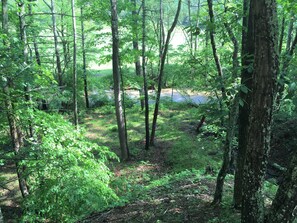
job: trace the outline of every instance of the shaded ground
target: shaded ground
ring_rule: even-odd
[[[167,184],[151,190],[146,194],[147,198],[145,200],[141,199],[123,206],[119,207],[100,213],[94,214],[79,222],[84,223],[111,222],[117,223],[122,222],[132,223],[143,222],[191,222],[195,223],[218,222],[225,222],[226,219],[235,220],[231,222],[238,222],[238,213],[230,211],[229,207],[212,207],[210,204],[212,199],[212,195],[214,191],[214,184],[213,180],[203,179],[198,179],[197,176],[192,175],[185,179]]]
[[[238,213],[232,210],[230,200],[225,202],[221,207],[211,207],[211,203],[215,185],[215,175],[205,175],[205,165],[209,160],[213,160],[213,157],[207,158],[209,150],[219,149],[219,144],[212,142],[213,138],[204,138],[198,141],[195,129],[198,122],[196,108],[189,108],[188,112],[181,112],[173,106],[165,112],[161,108],[158,122],[157,135],[155,146],[148,151],[142,150],[144,148],[143,135],[143,127],[139,119],[139,114],[136,115],[137,111],[128,112],[127,117],[131,126],[127,127],[130,131],[129,138],[129,142],[132,154],[131,161],[125,164],[117,164],[113,167],[116,178],[112,185],[122,199],[128,201],[116,207],[100,213],[96,213],[79,222],[85,223],[106,222],[188,222],[231,222],[235,223],[238,222]],[[117,142],[117,133],[114,129],[109,127],[115,125],[115,120],[110,118],[109,125],[104,129],[98,125],[99,120],[95,122],[90,121],[99,117],[106,119],[110,115],[98,112],[90,114],[92,118],[86,117],[85,123],[90,131],[88,131],[88,137],[101,143],[103,142],[118,153]],[[186,171],[187,167],[191,168],[196,166],[204,166],[201,170]],[[231,194],[232,185],[227,183],[225,189],[226,194]],[[121,188],[119,182],[125,182],[128,188]],[[178,167],[178,171],[172,171],[173,166]],[[224,199],[231,199],[227,195]],[[137,122],[133,123],[136,118]],[[178,160],[175,156],[179,156]]]
[[[1,175],[4,179],[0,184],[0,205],[5,221],[5,223],[16,223],[20,221],[18,220],[21,216],[21,211],[20,204],[21,196],[18,185],[17,177],[15,169],[15,166],[12,164],[11,164],[4,166],[0,166],[0,171]]]

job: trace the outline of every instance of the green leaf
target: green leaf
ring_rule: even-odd
[[[239,104],[242,108],[244,105],[244,101],[241,99],[239,99]]]
[[[241,91],[246,94],[247,94],[249,90],[245,85],[241,85],[240,87],[240,91]]]

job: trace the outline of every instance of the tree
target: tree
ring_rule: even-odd
[[[18,155],[20,151],[23,146],[23,139],[24,135],[21,128],[20,123],[18,123],[19,119],[18,115],[16,113],[15,98],[13,97],[14,81],[13,79],[14,75],[6,76],[8,77],[3,76],[4,80],[3,87],[3,92],[5,108],[7,116],[8,126],[9,124],[10,136],[13,150],[15,156],[19,156]],[[8,8],[7,1],[2,1],[2,25],[3,33],[6,35],[4,39],[3,44],[5,51],[8,51],[6,55],[7,55],[6,61],[10,60],[9,59],[10,53],[12,53],[7,40],[9,35],[8,18]],[[29,190],[27,186],[26,181],[23,175],[23,169],[20,167],[18,159],[15,162],[17,176],[20,190],[23,198],[29,194]],[[20,27],[24,28],[21,20],[20,22]],[[24,49],[22,54],[24,57]]]
[[[216,188],[214,196],[213,204],[219,204],[222,199],[224,180],[230,168],[232,158],[233,142],[236,124],[238,116],[239,104],[239,95],[237,91],[234,96],[233,100],[230,100],[230,104],[228,114],[228,120],[227,124],[226,137],[224,145],[224,153],[222,165],[217,177]],[[233,54],[232,59],[233,63],[232,72],[232,78],[235,79],[238,77],[239,60],[238,59],[239,44],[229,24],[225,21],[224,25],[231,40],[233,44]],[[225,7],[225,13],[227,12],[226,5]]]
[[[113,83],[114,91],[115,105],[117,122],[119,138],[120,143],[121,155],[121,160],[125,161],[125,160],[129,159],[129,150],[127,145],[126,128],[123,107],[121,89],[121,77],[119,67],[119,39],[118,28],[117,5],[117,0],[110,0],[111,4],[111,8],[112,36],[112,56],[113,78]]]
[[[248,20],[250,0],[244,0],[243,5],[242,31],[242,37],[241,62],[242,66],[241,75],[241,85],[244,86],[247,91],[240,91],[239,95],[241,103],[239,110],[238,143],[237,164],[235,172],[234,189],[234,196],[233,194],[234,206],[236,208],[240,208],[242,200],[243,177],[243,173],[245,158],[247,142],[246,141],[247,129],[249,120],[248,119],[248,114],[250,102],[250,94],[248,94],[252,87],[251,69],[252,63],[251,57],[254,53],[254,49],[252,37],[253,30],[253,26],[248,27]],[[247,31],[249,28],[249,36],[247,36],[248,32]]]
[[[145,149],[148,150],[149,148],[149,123],[149,107],[148,88],[147,84],[146,65],[146,1],[144,0],[142,0],[143,13],[142,16],[142,66],[143,84],[144,94],[145,122],[145,139],[146,137],[145,144]]]
[[[133,38],[132,42],[133,48],[135,55],[135,70],[136,74],[138,77],[141,76],[141,67],[139,55],[139,45],[138,41],[139,37],[138,32],[138,26],[139,14],[137,11],[137,7],[136,0],[131,0],[132,6],[133,7],[132,14],[132,21],[133,19],[132,26],[132,30]],[[143,93],[143,89],[141,88],[139,89],[140,99],[141,109],[143,110],[145,105],[144,104]]]
[[[56,19],[55,1],[53,0],[51,0],[51,4],[50,5],[44,0],[43,0],[45,4],[49,7],[51,11],[52,23],[54,39],[54,43],[56,62],[57,72],[58,86],[61,87],[63,86],[62,69],[61,63],[60,54],[58,46],[58,35]]]
[[[76,63],[77,51],[77,45],[76,41],[77,37],[76,24],[75,5],[75,4],[74,0],[71,0],[72,17],[73,33],[73,109],[74,121],[74,125],[77,126],[78,124],[78,117],[77,98],[77,67]]]
[[[223,98],[219,101],[221,112],[223,112],[223,103],[222,101],[226,100],[226,92],[223,81],[223,72],[220,60],[217,52],[217,48],[215,38],[215,29],[214,31],[215,23],[214,19],[213,6],[212,8],[213,3],[212,0],[207,0],[208,4],[209,12],[210,23],[211,23],[210,31],[209,31],[212,49],[212,51],[216,66],[220,83],[219,83],[221,91],[222,97]],[[222,117],[221,120],[222,126],[224,122]]]
[[[273,0],[251,0],[249,9],[247,38],[247,45],[252,47],[253,53],[252,68],[252,87],[249,93],[251,101],[249,105],[250,109],[248,115],[248,124],[246,134],[246,151],[244,167],[242,198],[242,206],[241,217],[242,223],[260,223],[264,222],[264,202],[262,193],[262,189],[267,162],[268,155],[270,148],[271,129],[273,105],[276,88],[276,77],[278,69],[278,61],[276,11],[276,2]]]
[[[168,31],[164,47],[161,54],[160,59],[160,66],[158,78],[158,86],[156,98],[154,113],[153,118],[152,128],[150,140],[150,144],[153,145],[154,145],[155,134],[157,121],[159,110],[160,97],[162,88],[163,81],[164,69],[165,61],[168,50],[171,35],[174,29],[177,24],[181,8],[181,0],[179,0],[177,9],[174,20],[169,30]]]
[[[85,33],[84,26],[84,20],[83,7],[81,7],[81,32],[82,44],[82,48],[83,66],[83,74],[84,86],[84,90],[85,98],[86,108],[90,108],[89,102],[88,89],[87,75],[86,64],[86,57],[85,40],[85,36],[84,31]]]

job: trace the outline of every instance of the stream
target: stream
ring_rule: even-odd
[[[182,102],[187,102],[195,104],[204,104],[208,102],[209,100],[209,96],[205,93],[198,92],[194,92],[189,90],[184,91],[180,91],[175,89],[167,88],[163,89],[162,90],[161,95],[161,99],[165,99],[170,100],[173,102],[181,103]],[[135,100],[139,99],[139,91],[137,90],[125,90],[125,92],[131,99],[135,99]],[[156,101],[153,99],[156,94],[156,90],[149,90],[149,104],[152,104]],[[113,90],[106,90],[105,92],[110,100],[113,96]],[[97,92],[93,92],[94,95]]]

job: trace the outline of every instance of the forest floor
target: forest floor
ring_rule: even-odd
[[[225,183],[223,200],[220,206],[212,206],[211,203],[214,192],[217,173],[219,169],[222,155],[222,145],[225,133],[220,126],[220,117],[213,104],[194,106],[184,103],[173,103],[164,101],[160,108],[155,144],[149,151],[144,151],[144,113],[140,110],[139,105],[133,105],[127,109],[127,120],[128,138],[131,156],[131,160],[125,163],[111,162],[109,167],[114,173],[111,186],[119,196],[119,201],[103,212],[94,213],[79,222],[84,223],[109,222],[127,222],[131,223],[144,222],[160,222],[176,223],[180,222],[211,223],[235,223],[240,222],[240,213],[232,208],[233,174],[228,175]],[[80,114],[84,117],[81,124],[86,130],[86,134],[89,139],[103,146],[107,146],[114,152],[119,155],[119,147],[116,121],[113,106],[108,105]],[[0,203],[6,222],[19,222],[18,218],[21,214],[20,203],[20,196],[13,165],[0,168],[1,175],[5,175],[12,182],[6,186],[10,188],[0,190],[1,196]],[[275,184],[265,182],[266,205],[270,204],[276,189]],[[206,123],[198,135],[195,130],[203,114],[206,116]],[[287,123],[283,128],[288,129]],[[289,126],[294,126],[295,122]]]
[[[228,176],[224,191],[225,195],[221,206],[212,206],[211,203],[215,188],[216,175],[219,165],[219,161],[222,154],[221,147],[222,135],[216,127],[218,120],[215,115],[201,105],[199,108],[184,104],[168,103],[161,107],[158,122],[155,145],[148,151],[144,151],[144,136],[143,113],[138,106],[127,109],[128,135],[131,155],[131,160],[125,163],[114,164],[111,168],[116,176],[111,186],[117,191],[121,201],[112,208],[100,213],[95,213],[79,222],[86,223],[109,222],[171,222],[199,222],[204,223],[226,222],[234,223],[239,222],[239,213],[232,208],[232,176]],[[98,109],[86,115],[84,121],[88,137],[102,145],[107,145],[119,155],[115,116],[113,111],[102,110]],[[198,136],[195,130],[203,113],[207,116],[208,128]]]

